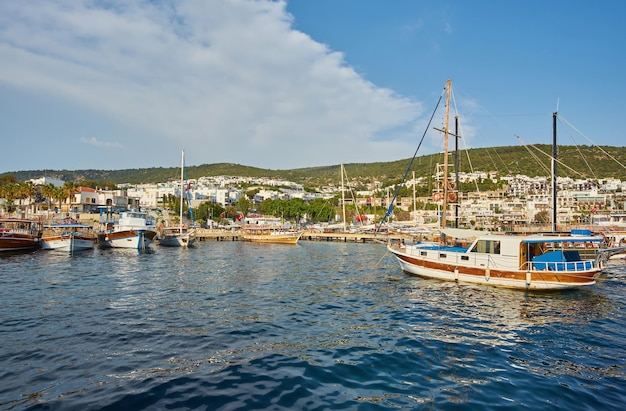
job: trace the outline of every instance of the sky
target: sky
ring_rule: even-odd
[[[434,111],[448,78],[452,80],[452,113],[460,117],[462,149],[552,142],[552,111],[573,128],[558,135],[561,144],[625,146],[621,120],[626,92],[626,26],[622,23],[626,2],[615,0],[594,2],[577,0],[479,1],[453,0],[90,0],[3,0],[0,4],[0,172],[39,170],[124,169],[178,166],[183,148],[187,165],[231,163],[278,170],[355,163],[383,162],[411,158],[419,145],[418,156],[442,151],[443,137],[431,127],[442,127],[442,110]]]

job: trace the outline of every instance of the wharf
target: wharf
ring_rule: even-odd
[[[410,234],[400,233],[379,233],[375,234],[371,233],[333,232],[327,232],[311,231],[305,230],[300,240],[303,241],[316,241],[339,242],[376,242],[385,244],[389,241],[398,242],[414,242],[419,238]],[[241,233],[237,230],[198,229],[195,234],[196,238],[201,241],[213,240],[216,241],[242,241]]]

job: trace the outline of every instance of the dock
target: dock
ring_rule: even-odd
[[[315,241],[338,242],[375,243],[385,244],[389,241],[396,242],[414,242],[419,240],[419,238],[410,234],[398,233],[379,233],[333,232],[327,232],[311,231],[305,230],[299,241]],[[198,229],[195,233],[196,238],[200,241],[243,241],[242,235],[239,230],[207,229]]]

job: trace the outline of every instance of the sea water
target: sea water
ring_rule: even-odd
[[[149,253],[132,250],[93,250],[69,255],[44,251],[0,257],[0,410],[139,410],[144,409],[269,410],[524,409],[622,409],[626,403],[626,318],[625,313],[626,263],[610,263],[597,284],[580,290],[545,293],[531,293],[423,279],[405,275],[383,245],[302,241],[296,246],[227,242],[202,242],[192,249],[161,248],[153,245]]]

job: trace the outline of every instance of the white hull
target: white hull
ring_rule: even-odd
[[[66,252],[75,251],[86,250],[94,248],[95,240],[79,239],[75,239],[65,238],[63,239],[58,239],[50,240],[42,239],[41,248],[45,250],[49,250],[68,251]]]
[[[102,247],[117,248],[136,249],[141,250],[146,249],[152,242],[152,240],[156,234],[154,231],[147,231],[130,230],[126,231],[120,231],[107,234],[101,242]]]
[[[158,244],[162,246],[175,247],[189,247],[194,245],[196,239],[193,235],[187,234],[175,234],[177,235],[172,234],[162,238],[158,238]]]

